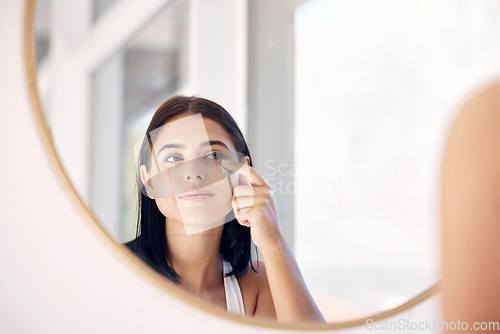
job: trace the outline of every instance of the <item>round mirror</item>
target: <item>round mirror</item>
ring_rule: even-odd
[[[83,0],[77,1],[37,0],[34,23],[38,88],[44,114],[57,154],[79,195],[117,243],[126,243],[136,237],[138,216],[137,147],[159,106],[171,96],[178,94],[201,96],[218,103],[228,111],[242,131],[252,157],[252,166],[271,185],[277,207],[281,229],[294,255],[312,297],[328,323],[353,321],[393,311],[429,296],[439,278],[438,201],[440,158],[448,125],[464,95],[481,82],[500,72],[498,33],[500,6],[498,1],[355,0],[238,1],[232,0],[160,0],[144,3],[120,0]],[[262,258],[258,250],[252,256]]]

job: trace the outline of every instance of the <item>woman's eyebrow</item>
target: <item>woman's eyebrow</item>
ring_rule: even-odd
[[[199,146],[202,147],[215,145],[219,145],[224,147],[228,150],[231,151],[229,147],[224,142],[217,140],[212,140],[204,142]],[[184,149],[185,147],[185,145],[181,144],[166,144],[158,151],[157,156],[159,155],[162,150],[169,148],[177,148]]]
[[[180,148],[184,149],[185,147],[185,145],[181,144],[167,144],[165,145],[158,151],[157,156],[161,153],[160,152],[164,150],[164,149],[171,148]]]
[[[224,147],[228,150],[230,151],[230,148],[224,142],[217,140],[212,140],[205,142],[200,145],[202,147],[206,146],[219,145]]]

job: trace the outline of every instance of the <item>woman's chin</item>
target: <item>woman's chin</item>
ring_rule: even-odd
[[[225,223],[225,217],[229,212],[228,210],[228,212],[216,214],[217,215],[198,215],[182,216],[181,222],[186,226],[206,226],[215,225],[213,226],[221,225]]]
[[[213,221],[208,221],[208,220],[204,222],[196,221],[184,223],[184,228],[187,236],[195,235],[208,230],[211,230],[219,226],[223,225],[225,222],[224,216],[223,218]]]
[[[222,202],[219,198],[214,198],[214,200],[208,199],[204,201],[190,203],[181,199],[178,202],[178,206],[182,222],[189,225],[204,225],[211,224],[222,219],[222,224],[225,217],[232,209],[230,201],[226,201]]]

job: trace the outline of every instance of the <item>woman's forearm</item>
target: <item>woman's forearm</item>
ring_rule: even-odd
[[[276,312],[277,320],[286,322],[299,321],[305,321],[326,322],[308,290],[299,268],[292,252],[285,238],[281,238],[273,243],[260,248],[264,260],[269,284]]]

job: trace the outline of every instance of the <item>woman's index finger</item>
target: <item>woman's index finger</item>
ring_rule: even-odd
[[[228,160],[221,160],[221,165],[229,170],[239,173],[249,179],[252,185],[261,186],[269,186],[266,180],[254,169],[251,166],[234,161]]]

